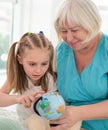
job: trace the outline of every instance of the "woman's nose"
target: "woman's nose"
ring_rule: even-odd
[[[67,35],[67,42],[72,42],[73,38],[73,36],[71,32],[68,32]]]

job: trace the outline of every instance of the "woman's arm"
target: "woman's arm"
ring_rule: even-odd
[[[58,130],[60,129],[65,130],[70,127],[71,127],[77,122],[83,120],[94,120],[103,119],[107,119],[108,117],[108,100],[106,100],[104,101],[99,103],[87,105],[79,106],[67,106],[67,107],[63,115],[63,116],[58,119],[54,121],[49,122],[52,124],[60,124],[56,127],[50,129],[52,130]]]
[[[77,107],[78,112],[79,110],[80,115],[80,119],[85,120],[89,120],[93,119],[91,120],[100,119],[104,119],[108,118],[108,100],[106,100],[102,102],[89,105],[85,105],[83,106]]]

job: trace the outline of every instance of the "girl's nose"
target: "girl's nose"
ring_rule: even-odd
[[[36,66],[35,72],[38,73],[42,72],[41,71],[41,66]]]

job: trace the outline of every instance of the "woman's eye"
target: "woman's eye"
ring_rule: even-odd
[[[64,30],[60,31],[63,33],[67,33],[68,32]]]
[[[79,30],[71,30],[71,32],[77,32]]]

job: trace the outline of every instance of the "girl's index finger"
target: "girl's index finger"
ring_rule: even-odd
[[[37,96],[35,97],[40,96],[42,96],[40,95],[45,93],[46,92],[39,90],[41,91],[36,91],[32,93],[32,96]]]

